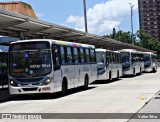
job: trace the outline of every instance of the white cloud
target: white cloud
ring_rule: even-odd
[[[115,27],[116,27],[125,21],[130,15],[130,7],[128,3],[132,3],[134,5],[134,9],[136,9],[137,11],[138,5],[137,0],[106,0],[106,1],[104,4],[103,2],[95,5],[87,10],[87,15],[88,29],[89,33],[92,33],[100,35],[108,34],[112,32],[114,26]],[[84,17],[82,16],[78,16],[70,15],[66,20],[64,25],[67,26],[74,28],[78,30],[84,31]]]
[[[36,13],[36,15],[39,19],[39,17],[44,17],[44,14],[42,13]]]

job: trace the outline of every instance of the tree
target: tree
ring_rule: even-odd
[[[160,52],[160,41],[153,39],[150,34],[145,32],[141,30],[138,30],[134,35],[133,33],[134,39],[134,45],[140,46],[148,49]],[[113,33],[109,35],[103,36],[107,38],[113,38],[113,36],[115,40],[118,40],[122,42],[131,44],[132,43],[131,38],[131,33],[129,32],[124,32],[121,30],[116,33],[115,28],[113,28]]]
[[[160,52],[160,42],[157,40],[152,39],[152,40],[149,41],[149,49],[154,50]]]
[[[117,40],[118,40],[122,42],[129,43],[131,43],[131,39],[130,32],[124,32],[121,30],[119,30],[116,34],[115,31],[113,28],[113,32],[115,33],[108,35],[103,36],[107,38],[111,38]],[[114,37],[115,38],[113,38],[113,37]]]
[[[149,41],[153,39],[152,38],[150,34],[143,31],[142,30],[138,30],[136,34],[139,39],[140,39],[141,45],[141,46],[145,48],[149,48]]]

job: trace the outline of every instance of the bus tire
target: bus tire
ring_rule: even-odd
[[[67,94],[68,88],[67,80],[65,78],[62,83],[62,86],[61,95],[64,96]]]
[[[89,81],[89,79],[87,75],[86,75],[84,79],[84,89],[88,89]]]
[[[156,69],[154,67],[152,70],[153,73],[156,73]]]
[[[140,76],[142,73],[142,68],[140,66]]]
[[[136,76],[135,67],[133,70],[133,76]]]
[[[119,71],[117,71],[117,81],[119,78]]]
[[[111,82],[112,78],[112,74],[110,70],[109,75],[109,79]]]

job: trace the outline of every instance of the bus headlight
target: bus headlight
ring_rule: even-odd
[[[18,86],[16,82],[12,80],[9,81],[9,82],[11,86]]]
[[[42,85],[48,85],[51,81],[51,79],[49,77],[48,79],[44,81]]]

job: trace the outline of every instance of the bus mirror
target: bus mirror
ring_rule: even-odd
[[[55,48],[54,53],[57,53],[59,51],[56,49]]]
[[[59,51],[56,49],[54,49],[52,50],[53,54],[55,54]]]

